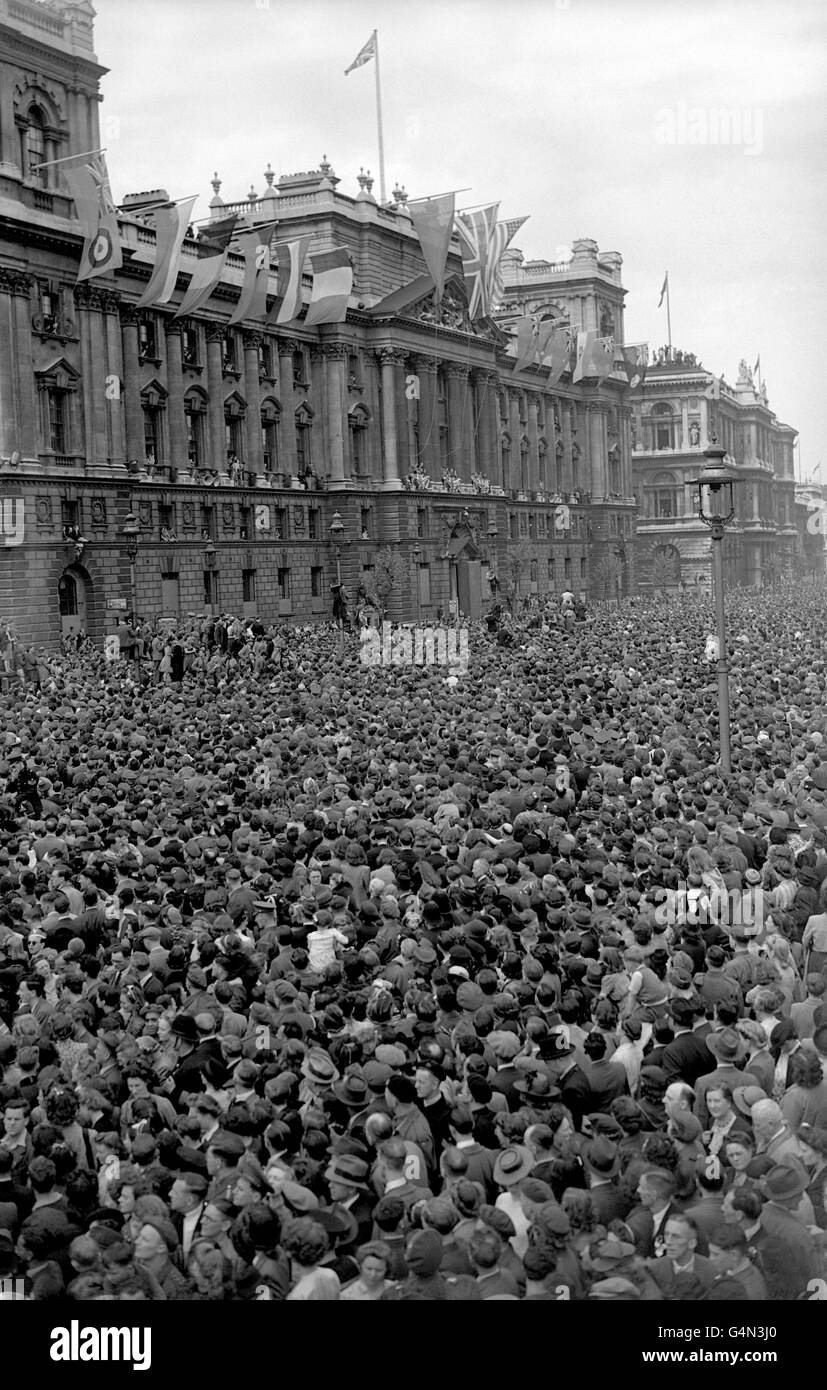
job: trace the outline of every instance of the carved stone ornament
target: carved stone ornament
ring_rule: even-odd
[[[37,524],[42,526],[51,525],[53,517],[52,512],[52,499],[48,496],[38,496],[36,499],[36,520]]]
[[[224,530],[232,530],[234,525],[234,507],[232,503],[222,503],[222,526]]]
[[[91,517],[93,526],[105,526],[107,518],[106,515],[106,503],[104,498],[91,498]]]
[[[183,527],[186,529],[195,529],[195,504],[192,502],[183,502],[182,517]]]
[[[139,501],[139,521],[142,526],[150,526],[152,522],[152,505],[150,501]]]
[[[300,505],[296,504],[293,508],[293,523],[295,531],[304,531],[304,508]]]

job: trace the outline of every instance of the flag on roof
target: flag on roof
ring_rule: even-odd
[[[353,271],[348,248],[341,247],[330,251],[316,254],[311,257],[313,280],[311,299],[304,322],[306,327],[326,323],[344,322],[353,282]]]
[[[181,304],[175,315],[176,318],[192,314],[209,298],[214,288],[219,281],[226,261],[229,245],[234,234],[237,222],[237,215],[233,214],[228,217],[215,221],[199,234],[199,245],[203,248],[203,252],[193,269],[191,280]]]
[[[488,315],[490,308],[489,288],[490,284],[489,268],[494,244],[498,203],[456,215],[455,223],[459,238],[468,298],[469,320],[474,320]]]
[[[271,221],[238,235],[239,246],[245,259],[245,275],[239,300],[227,323],[234,324],[246,319],[263,320],[266,313],[266,300],[269,284],[270,260],[270,243],[275,222]]]
[[[661,307],[664,297],[668,291],[668,272],[666,272],[658,303],[658,307]]]
[[[101,153],[79,167],[64,170],[64,174],[74,201],[85,239],[78,278],[80,282],[122,266],[122,253],[118,230],[117,213],[112,197],[105,161]]]
[[[423,254],[429,272],[434,281],[437,302],[441,299],[444,285],[445,270],[453,228],[455,211],[455,194],[449,193],[438,197],[419,200],[407,205]]]
[[[179,265],[180,251],[189,223],[190,216],[196,200],[194,196],[175,203],[169,203],[154,209],[152,214],[156,233],[156,251],[155,264],[149,281],[138,302],[138,307],[167,303],[175,289]]]
[[[289,242],[277,243],[271,254],[278,257],[278,277],[277,300],[268,317],[267,322],[281,324],[290,322],[299,316],[303,301],[302,292],[302,279],[305,261],[311,239],[308,235]]]
[[[345,75],[370,61],[376,54],[376,43],[377,31],[374,30],[368,41],[364,45],[348,68],[345,71]]]

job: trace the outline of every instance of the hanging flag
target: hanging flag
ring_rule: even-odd
[[[577,342],[577,334],[569,327],[560,327],[552,326],[552,332],[550,336],[550,368],[548,382],[549,386],[556,384],[566,370],[572,370],[573,364],[572,360]]]
[[[642,385],[645,379],[649,357],[648,344],[635,344],[633,345],[623,345],[620,349],[622,360],[622,367],[625,372],[629,386],[634,388]]]
[[[535,316],[527,315],[518,320],[516,327],[517,331],[516,355],[514,371],[518,371],[536,361],[538,353],[539,324]]]
[[[376,51],[376,31],[373,31],[372,35],[359,52],[357,56],[345,71],[345,76],[355,69],[365,64],[375,57]]]
[[[591,370],[588,374],[602,381],[611,374],[614,359],[615,345],[614,337],[610,335],[595,338],[592,348],[590,364]]]
[[[760,352],[756,362],[753,371],[754,378],[760,381]]]
[[[239,246],[245,259],[245,275],[238,304],[228,320],[228,324],[234,324],[246,319],[263,319],[266,312],[266,300],[269,283],[270,261],[270,242],[273,234],[274,220],[238,235]]]
[[[661,307],[664,297],[668,290],[668,272],[666,272],[658,303],[658,307]]]
[[[502,299],[504,284],[502,273],[502,261],[504,253],[516,233],[528,219],[528,215],[496,223],[489,262],[488,277],[488,296],[490,307],[495,307]]]
[[[537,360],[540,366],[547,365],[549,361],[550,347],[554,333],[560,328],[564,326],[564,319],[544,319],[538,324],[537,345]]]
[[[182,302],[174,317],[180,317],[192,314],[207,300],[220,280],[227,256],[230,241],[234,235],[238,217],[234,214],[226,218],[215,221],[199,234],[199,244],[204,248],[204,252],[194,267],[191,280]]]
[[[597,336],[595,332],[580,330],[577,335],[576,356],[572,379],[573,383],[577,383],[589,374],[587,370],[593,342]]]
[[[64,174],[74,201],[85,239],[77,283],[122,266],[122,253],[118,230],[117,213],[112,197],[105,161],[101,153],[82,166],[65,170]]]
[[[302,296],[302,278],[305,260],[311,239],[309,235],[290,242],[279,243],[272,249],[271,256],[278,255],[278,279],[277,300],[268,317],[267,322],[281,324],[294,320],[299,316],[303,301]]]
[[[179,202],[166,204],[153,211],[156,235],[156,251],[155,264],[148,285],[137,303],[137,307],[145,307],[154,303],[163,304],[168,302],[175,288],[177,278],[180,252],[196,197],[190,197]]]
[[[436,302],[442,299],[445,271],[455,215],[455,194],[449,193],[438,197],[421,200],[406,205],[416,231],[427,267],[434,281]]]
[[[488,270],[496,227],[496,218],[499,204],[495,203],[466,213],[456,214],[455,225],[459,236],[468,300],[469,319],[473,320],[488,315],[490,306],[488,294]]]
[[[344,322],[353,282],[353,271],[348,248],[341,247],[328,252],[316,254],[311,257],[313,272],[313,285],[310,304],[304,322],[306,327],[326,323]]]

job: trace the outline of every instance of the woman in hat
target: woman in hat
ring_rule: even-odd
[[[757,1186],[757,1179],[751,1168],[756,1156],[757,1141],[751,1131],[745,1128],[733,1132],[725,1142],[724,1153],[726,1164],[725,1176],[727,1180],[727,1190],[740,1187],[751,1188]]]
[[[818,1127],[807,1124],[800,1124],[797,1134],[801,1148],[801,1158],[808,1172],[810,1182],[805,1193],[811,1201],[816,1222],[823,1230],[827,1230],[827,1127]]]
[[[171,1256],[177,1255],[179,1244],[176,1232],[170,1221],[162,1218],[150,1217],[141,1225],[134,1243],[134,1254],[136,1262],[154,1277],[162,1289],[167,1300],[175,1301],[190,1300],[193,1292],[190,1282],[173,1263]]]

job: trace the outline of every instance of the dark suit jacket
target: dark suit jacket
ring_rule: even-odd
[[[649,1260],[655,1257],[654,1239],[654,1223],[651,1213],[648,1208],[640,1205],[635,1207],[625,1219],[634,1236],[638,1254]],[[680,1208],[670,1201],[658,1229],[661,1236],[670,1217],[680,1213]]]
[[[716,1060],[710,1052],[704,1041],[691,1032],[679,1034],[666,1048],[663,1055],[662,1067],[670,1080],[679,1079],[694,1087],[696,1080],[714,1069]]]
[[[227,1068],[221,1053],[220,1045],[216,1039],[210,1039],[199,1044],[183,1060],[172,1074],[173,1088],[170,1098],[177,1107],[183,1093],[191,1091],[197,1092],[205,1089],[207,1082],[220,1087],[226,1078]]]
[[[624,1219],[629,1209],[628,1200],[614,1183],[598,1185],[589,1189],[590,1194],[598,1222],[608,1227],[611,1221],[617,1219]]]
[[[707,1292],[711,1288],[716,1276],[714,1268],[708,1259],[695,1254],[692,1273],[687,1275],[680,1274],[676,1275],[672,1260],[666,1256],[648,1261],[647,1266],[654,1280],[666,1299],[681,1301],[685,1296],[684,1287],[695,1277]]]

